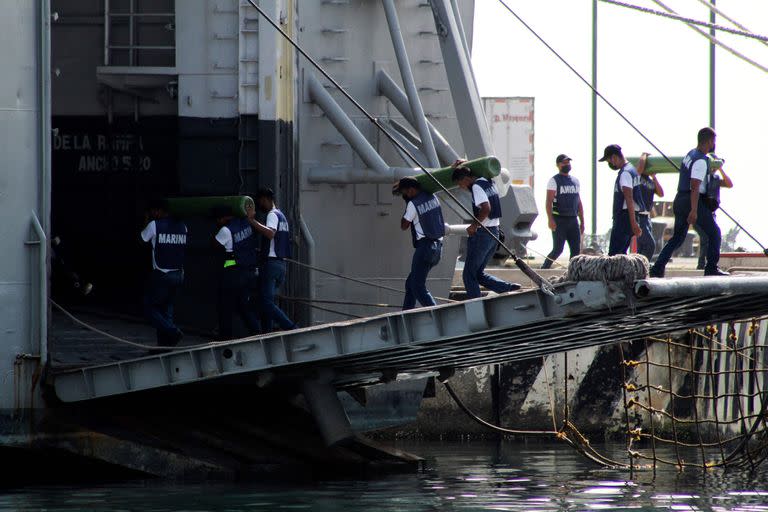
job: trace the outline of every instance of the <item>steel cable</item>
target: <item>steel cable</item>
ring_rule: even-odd
[[[690,25],[696,25],[749,38],[758,40],[764,43],[768,43],[768,36],[759,35],[745,30],[739,30],[708,22],[705,22],[679,15],[664,12],[632,4],[626,3],[616,0],[600,0],[601,2],[635,10],[645,13],[650,14],[683,22]]]
[[[310,269],[317,272],[333,276],[338,278],[365,285],[402,294],[404,290],[374,283],[360,279],[347,276],[334,272],[330,271],[289,258],[285,258],[285,261],[287,261],[298,266]],[[448,303],[454,303],[458,301],[447,298],[439,297],[435,297],[435,299]]]
[[[714,3],[709,0],[696,0],[700,3],[706,6],[710,11],[715,13],[730,22],[735,26],[740,29],[746,32],[753,32],[743,25],[739,23],[732,18],[727,15],[721,10],[716,7]],[[764,42],[762,43],[768,46],[768,43]]]

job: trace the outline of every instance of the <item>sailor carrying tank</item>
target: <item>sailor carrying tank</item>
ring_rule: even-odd
[[[493,182],[486,177],[477,177],[462,161],[455,162],[451,180],[461,188],[470,192],[472,196],[472,206],[475,219],[466,230],[469,236],[467,244],[467,252],[462,276],[468,298],[476,298],[481,296],[481,285],[496,293],[502,293],[518,290],[521,286],[516,283],[509,283],[490,275],[485,272],[485,267],[495,252],[498,244],[500,219],[502,215],[498,192]]]
[[[399,194],[406,202],[406,209],[401,220],[401,230],[406,230],[410,229],[414,251],[410,272],[405,283],[405,297],[403,303],[403,310],[414,309],[417,300],[423,306],[435,306],[436,302],[426,286],[426,282],[429,271],[441,261],[445,225],[439,199],[431,193],[424,191],[420,181],[412,177],[404,177],[393,188],[393,194]]]

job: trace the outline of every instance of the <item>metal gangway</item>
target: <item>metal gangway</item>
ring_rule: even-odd
[[[768,277],[764,276],[644,279],[633,283],[588,281],[558,284],[551,295],[540,290],[529,290],[430,307],[186,348],[180,347],[170,352],[133,359],[64,370],[51,375],[57,397],[65,403],[92,400],[172,386],[181,386],[214,379],[248,376],[290,379],[305,379],[316,370],[323,369],[328,383],[338,389],[365,386],[395,379],[400,374],[434,375],[460,368],[522,360],[575,349],[613,343],[760,315],[768,311]]]

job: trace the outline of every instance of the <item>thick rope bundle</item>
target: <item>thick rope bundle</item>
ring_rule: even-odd
[[[618,281],[630,284],[637,280],[647,278],[649,274],[649,262],[645,256],[638,254],[630,254],[628,255],[600,256],[578,255],[570,260],[567,271],[563,276],[556,278],[554,282],[600,281],[604,282],[613,281]]]

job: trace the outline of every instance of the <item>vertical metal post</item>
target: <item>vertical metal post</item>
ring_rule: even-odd
[[[418,93],[402,34],[396,9],[393,0],[382,0],[396,57],[414,121],[421,140],[421,148],[428,160],[428,166],[435,168],[440,167],[432,138]]]
[[[591,206],[592,210],[591,225],[591,232],[593,236],[596,235],[597,227],[597,146],[597,94],[593,89],[592,96],[592,127],[591,150],[592,170],[592,191]],[[597,87],[597,53],[598,43],[597,20],[597,12],[598,0],[593,0],[592,13],[592,32],[593,36],[592,47],[592,86],[596,91]]]
[[[32,213],[32,224],[39,241],[38,266],[39,281],[38,286],[39,313],[38,322],[39,329],[38,333],[41,365],[46,365],[48,361],[48,259],[48,242],[50,231],[51,150],[52,140],[50,75],[51,63],[50,43],[51,23],[50,0],[42,0],[40,4],[39,43],[39,117],[39,193],[37,214]]]
[[[130,0],[129,5],[129,14],[128,18],[129,24],[129,61],[128,66],[135,66],[134,57],[135,57],[134,50],[135,37],[134,32],[134,18],[135,0]]]
[[[104,0],[104,65],[109,67],[110,63],[109,45],[110,31],[110,0]]]
[[[710,43],[710,113],[709,127],[715,128],[716,116],[716,79],[715,75],[716,67],[715,55],[716,51],[716,45],[712,40]],[[716,22],[716,13],[713,8],[710,11],[710,23],[715,24]],[[710,35],[715,38],[716,32],[716,28],[710,28]],[[714,7],[716,3],[716,0],[710,0],[711,5]]]

